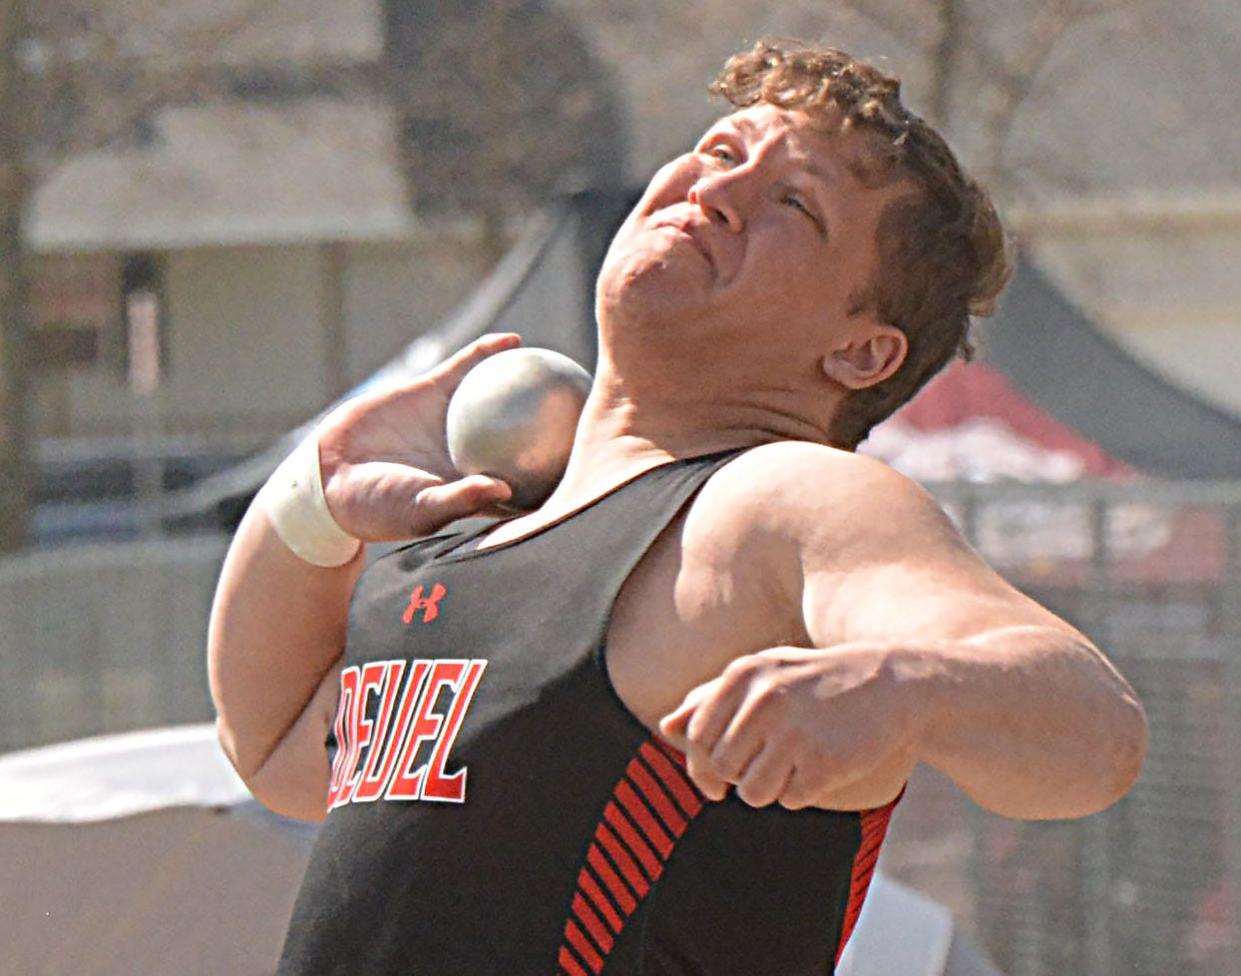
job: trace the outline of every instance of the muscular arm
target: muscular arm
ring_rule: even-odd
[[[349,599],[364,565],[361,552],[341,568],[324,568],[302,561],[277,535],[260,504],[246,513],[226,558],[212,608],[208,639],[208,669],[222,747],[257,798],[276,811],[305,819],[323,819],[329,776],[325,742],[338,697],[336,664],[344,649]],[[340,405],[319,424],[315,435],[326,504],[334,522],[349,535],[368,541],[410,539],[433,532],[452,521],[481,512],[511,496],[507,485],[483,476],[460,477],[448,456],[443,427],[449,398],[463,377],[477,362],[521,342],[515,334],[484,335],[430,372],[402,386],[376,390]]]
[[[775,648],[735,660],[715,682],[694,691],[664,725],[674,735],[683,730],[692,763],[711,792],[731,782],[748,802],[855,809],[888,800],[919,760],[942,770],[982,806],[1006,816],[1035,819],[1086,815],[1103,809],[1126,792],[1138,775],[1146,743],[1145,718],[1132,690],[1094,645],[1064,621],[1010,587],[967,546],[927,493],[878,462],[807,445],[782,445],[776,497],[785,500],[748,516],[763,520],[770,543],[763,554],[804,624],[807,648]]]
[[[887,470],[871,472],[869,492],[856,503],[856,527],[869,530],[853,537],[850,569],[827,546],[828,539],[808,532],[801,552],[806,628],[815,646],[871,644],[887,649],[887,682],[906,713],[913,756],[945,772],[982,806],[1008,816],[1030,818],[1082,816],[1105,808],[1126,792],[1139,772],[1146,736],[1143,714],[1131,689],[1096,647],[1075,629],[1004,582],[964,544],[930,497]]]
[[[336,698],[329,678],[343,649],[348,602],[362,566],[361,555],[340,568],[321,568],[302,561],[279,540],[262,512],[252,507],[243,520],[224,563],[213,606],[208,637],[208,668],[220,739],[225,752],[258,799],[284,813],[312,820],[322,817],[328,774],[325,740]],[[306,708],[313,699],[317,707]]]

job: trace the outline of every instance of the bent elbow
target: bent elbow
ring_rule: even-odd
[[[305,821],[321,821],[326,818],[328,789],[330,774],[328,756],[324,741],[326,734],[314,721],[316,716],[304,714],[297,724],[272,749],[264,751],[249,750],[250,756],[230,744],[227,729],[222,723],[218,726],[221,744],[242,781],[256,800],[274,813]]]
[[[1139,781],[1148,747],[1149,731],[1146,715],[1139,701],[1131,694],[1124,694],[1115,715],[1100,732],[1099,739],[1095,748],[1096,762],[1085,767],[1092,770],[1093,788],[1081,793],[1082,805],[1067,814],[1071,817],[1089,816],[1105,811],[1129,793]]]
[[[237,774],[245,782],[247,775],[247,770],[241,761],[236,734],[223,716],[217,716],[215,723],[216,738],[221,750]]]
[[[1149,726],[1145,711],[1134,694],[1125,694],[1122,700],[1121,717],[1115,722],[1113,756],[1110,781],[1112,786],[1110,798],[1104,806],[1109,806],[1125,796],[1136,784],[1140,777],[1149,744]]]
[[[278,774],[274,776],[269,775],[262,769],[245,782],[255,800],[272,812],[282,816],[303,821],[319,823],[326,819],[327,809],[324,796],[313,790],[307,791],[301,784],[291,785]]]
[[[1145,712],[1135,696],[1126,694],[1109,717],[1097,726],[1093,734],[1077,740],[1078,754],[1082,759],[1071,778],[1056,789],[1040,788],[1022,798],[989,807],[994,812],[1017,819],[1046,820],[1074,819],[1092,816],[1106,811],[1130,792],[1140,779],[1148,745],[1149,731]]]
[[[237,733],[223,716],[218,716],[215,723],[216,736],[222,751],[241,780],[253,790],[252,781],[263,768],[271,754],[272,749],[260,750],[252,746],[248,748]]]
[[[217,722],[217,734],[223,751],[239,777],[256,801],[274,813],[300,820],[318,822],[326,818],[326,787],[318,789],[324,773],[323,764],[315,761],[315,756],[291,756],[288,749],[277,749],[260,761],[243,764],[238,755],[235,744],[222,723]]]

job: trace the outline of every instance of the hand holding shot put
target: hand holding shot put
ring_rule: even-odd
[[[499,477],[513,492],[505,507],[512,511],[534,510],[550,496],[561,479],[570,456],[580,415],[591,386],[591,374],[568,357],[547,349],[508,349],[475,366],[460,383],[449,405],[446,421],[448,448],[454,466],[461,472]]]
[[[470,344],[423,377],[391,389],[364,394],[339,405],[316,429],[325,498],[333,518],[345,532],[363,541],[403,540],[429,534],[451,521],[486,510],[510,500],[512,488],[499,479],[479,474],[464,474],[453,465],[444,433],[452,395],[471,370],[488,358],[520,346],[518,335],[488,335]]]
[[[538,466],[514,433],[485,450],[450,453],[450,398],[474,365],[498,367],[517,337],[486,337],[412,385],[346,402],[319,426],[313,454],[295,452],[244,518],[225,562],[212,614],[208,659],[222,745],[255,795],[277,811],[325,822],[295,909],[278,976],[445,973],[748,974],[831,973],[857,919],[892,811],[916,763],[937,768],[986,809],[1015,818],[1075,817],[1105,809],[1135,782],[1145,749],[1145,717],[1133,691],[1087,637],[1003,580],[972,551],[926,491],[854,448],[968,343],[972,317],[989,312],[1010,271],[1002,229],[986,192],[962,170],[942,137],[901,103],[896,79],[835,49],[764,43],[731,59],[713,88],[731,107],[695,144],[659,170],[610,244],[595,289],[599,356],[560,482],[525,497],[518,482]],[[452,520],[510,505],[526,510],[514,519],[440,532]],[[356,541],[413,538],[363,572]],[[564,419],[586,388],[565,399],[542,390],[532,401]]]

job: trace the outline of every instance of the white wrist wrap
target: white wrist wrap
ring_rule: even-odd
[[[279,537],[292,552],[306,562],[322,567],[337,567],[349,562],[359,549],[361,541],[342,530],[332,516],[327,505],[322,484],[317,435],[311,434],[281,463],[256,496],[255,504],[261,506]]]

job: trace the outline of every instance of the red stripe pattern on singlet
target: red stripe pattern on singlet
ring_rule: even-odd
[[[837,964],[854,929],[874,873],[881,847],[887,831],[893,811],[904,792],[903,788],[900,794],[886,806],[860,812],[862,840],[853,862],[850,891],[835,960]]]
[[[656,738],[641,744],[605,806],[580,871],[558,955],[558,973],[573,976],[599,975],[624,925],[662,873],[664,865],[692,819],[701,811],[704,798],[686,775],[684,755]]]

